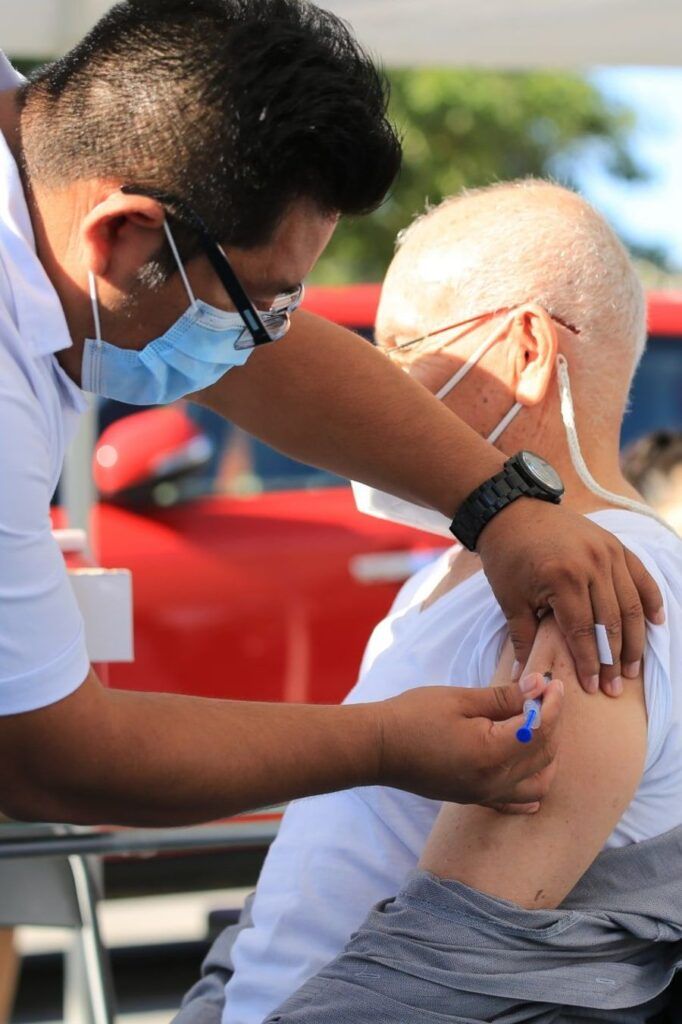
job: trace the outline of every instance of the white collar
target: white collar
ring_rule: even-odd
[[[72,344],[64,313],[58,296],[37,255],[34,235],[18,169],[4,137],[0,132],[0,251],[13,297],[20,334],[37,355],[51,354],[67,348]]]
[[[72,344],[65,316],[58,296],[37,255],[34,234],[18,168],[5,139],[0,132],[0,254],[14,302],[18,328],[22,337],[37,356],[48,355],[67,348]],[[11,66],[5,55],[0,52],[0,90],[7,90],[20,85],[23,79]]]

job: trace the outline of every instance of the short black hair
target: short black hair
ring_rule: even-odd
[[[212,235],[225,244],[249,249],[267,242],[292,201],[307,199],[322,213],[356,215],[372,211],[381,203],[399,169],[402,148],[387,115],[388,91],[386,80],[340,18],[304,0],[127,0],[114,6],[79,44],[62,58],[37,71],[20,92],[25,170],[29,178],[54,186],[89,177],[111,177],[124,183],[179,196],[197,212]],[[181,233],[180,246],[184,256],[192,255],[191,233]]]

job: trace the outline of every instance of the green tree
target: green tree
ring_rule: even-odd
[[[598,160],[614,177],[633,179],[645,176],[628,151],[628,139],[635,119],[629,110],[605,98],[594,85],[580,75],[561,72],[493,72],[467,69],[463,70],[406,70],[390,73],[392,92],[391,115],[403,137],[404,163],[400,177],[384,205],[369,217],[343,221],[313,277],[315,283],[337,283],[380,280],[391,258],[397,233],[428,205],[462,189],[529,175],[550,177],[573,185],[575,171],[582,159]]]

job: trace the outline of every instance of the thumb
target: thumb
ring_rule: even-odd
[[[535,639],[539,623],[538,618],[530,606],[526,605],[523,609],[507,616],[509,634],[514,650],[515,659],[511,674],[512,680],[518,680],[521,676],[529,658]]]
[[[468,717],[480,717],[495,721],[506,721],[523,713],[524,702],[527,698],[527,694],[522,693],[519,686],[515,683],[502,686],[491,686],[481,689],[467,690],[466,713]]]

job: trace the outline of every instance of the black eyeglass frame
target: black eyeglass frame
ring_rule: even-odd
[[[436,329],[418,337],[382,350],[389,356],[398,355],[407,349],[438,335],[457,328],[467,326],[480,320],[491,319],[504,313],[510,313],[516,307],[510,306],[501,308],[474,316],[462,321]],[[578,337],[582,331],[578,328],[551,312],[547,311],[550,318]]]
[[[120,190],[125,194],[145,196],[154,199],[164,206],[168,213],[186,227],[196,231],[201,247],[252,337],[255,346],[266,344],[280,339],[288,328],[289,314],[297,308],[303,296],[303,285],[299,286],[298,295],[292,302],[289,312],[268,315],[282,316],[286,328],[283,333],[273,336],[268,329],[260,312],[249,298],[221,245],[212,236],[202,219],[188,203],[169,193],[147,187],[131,185],[123,185]]]

